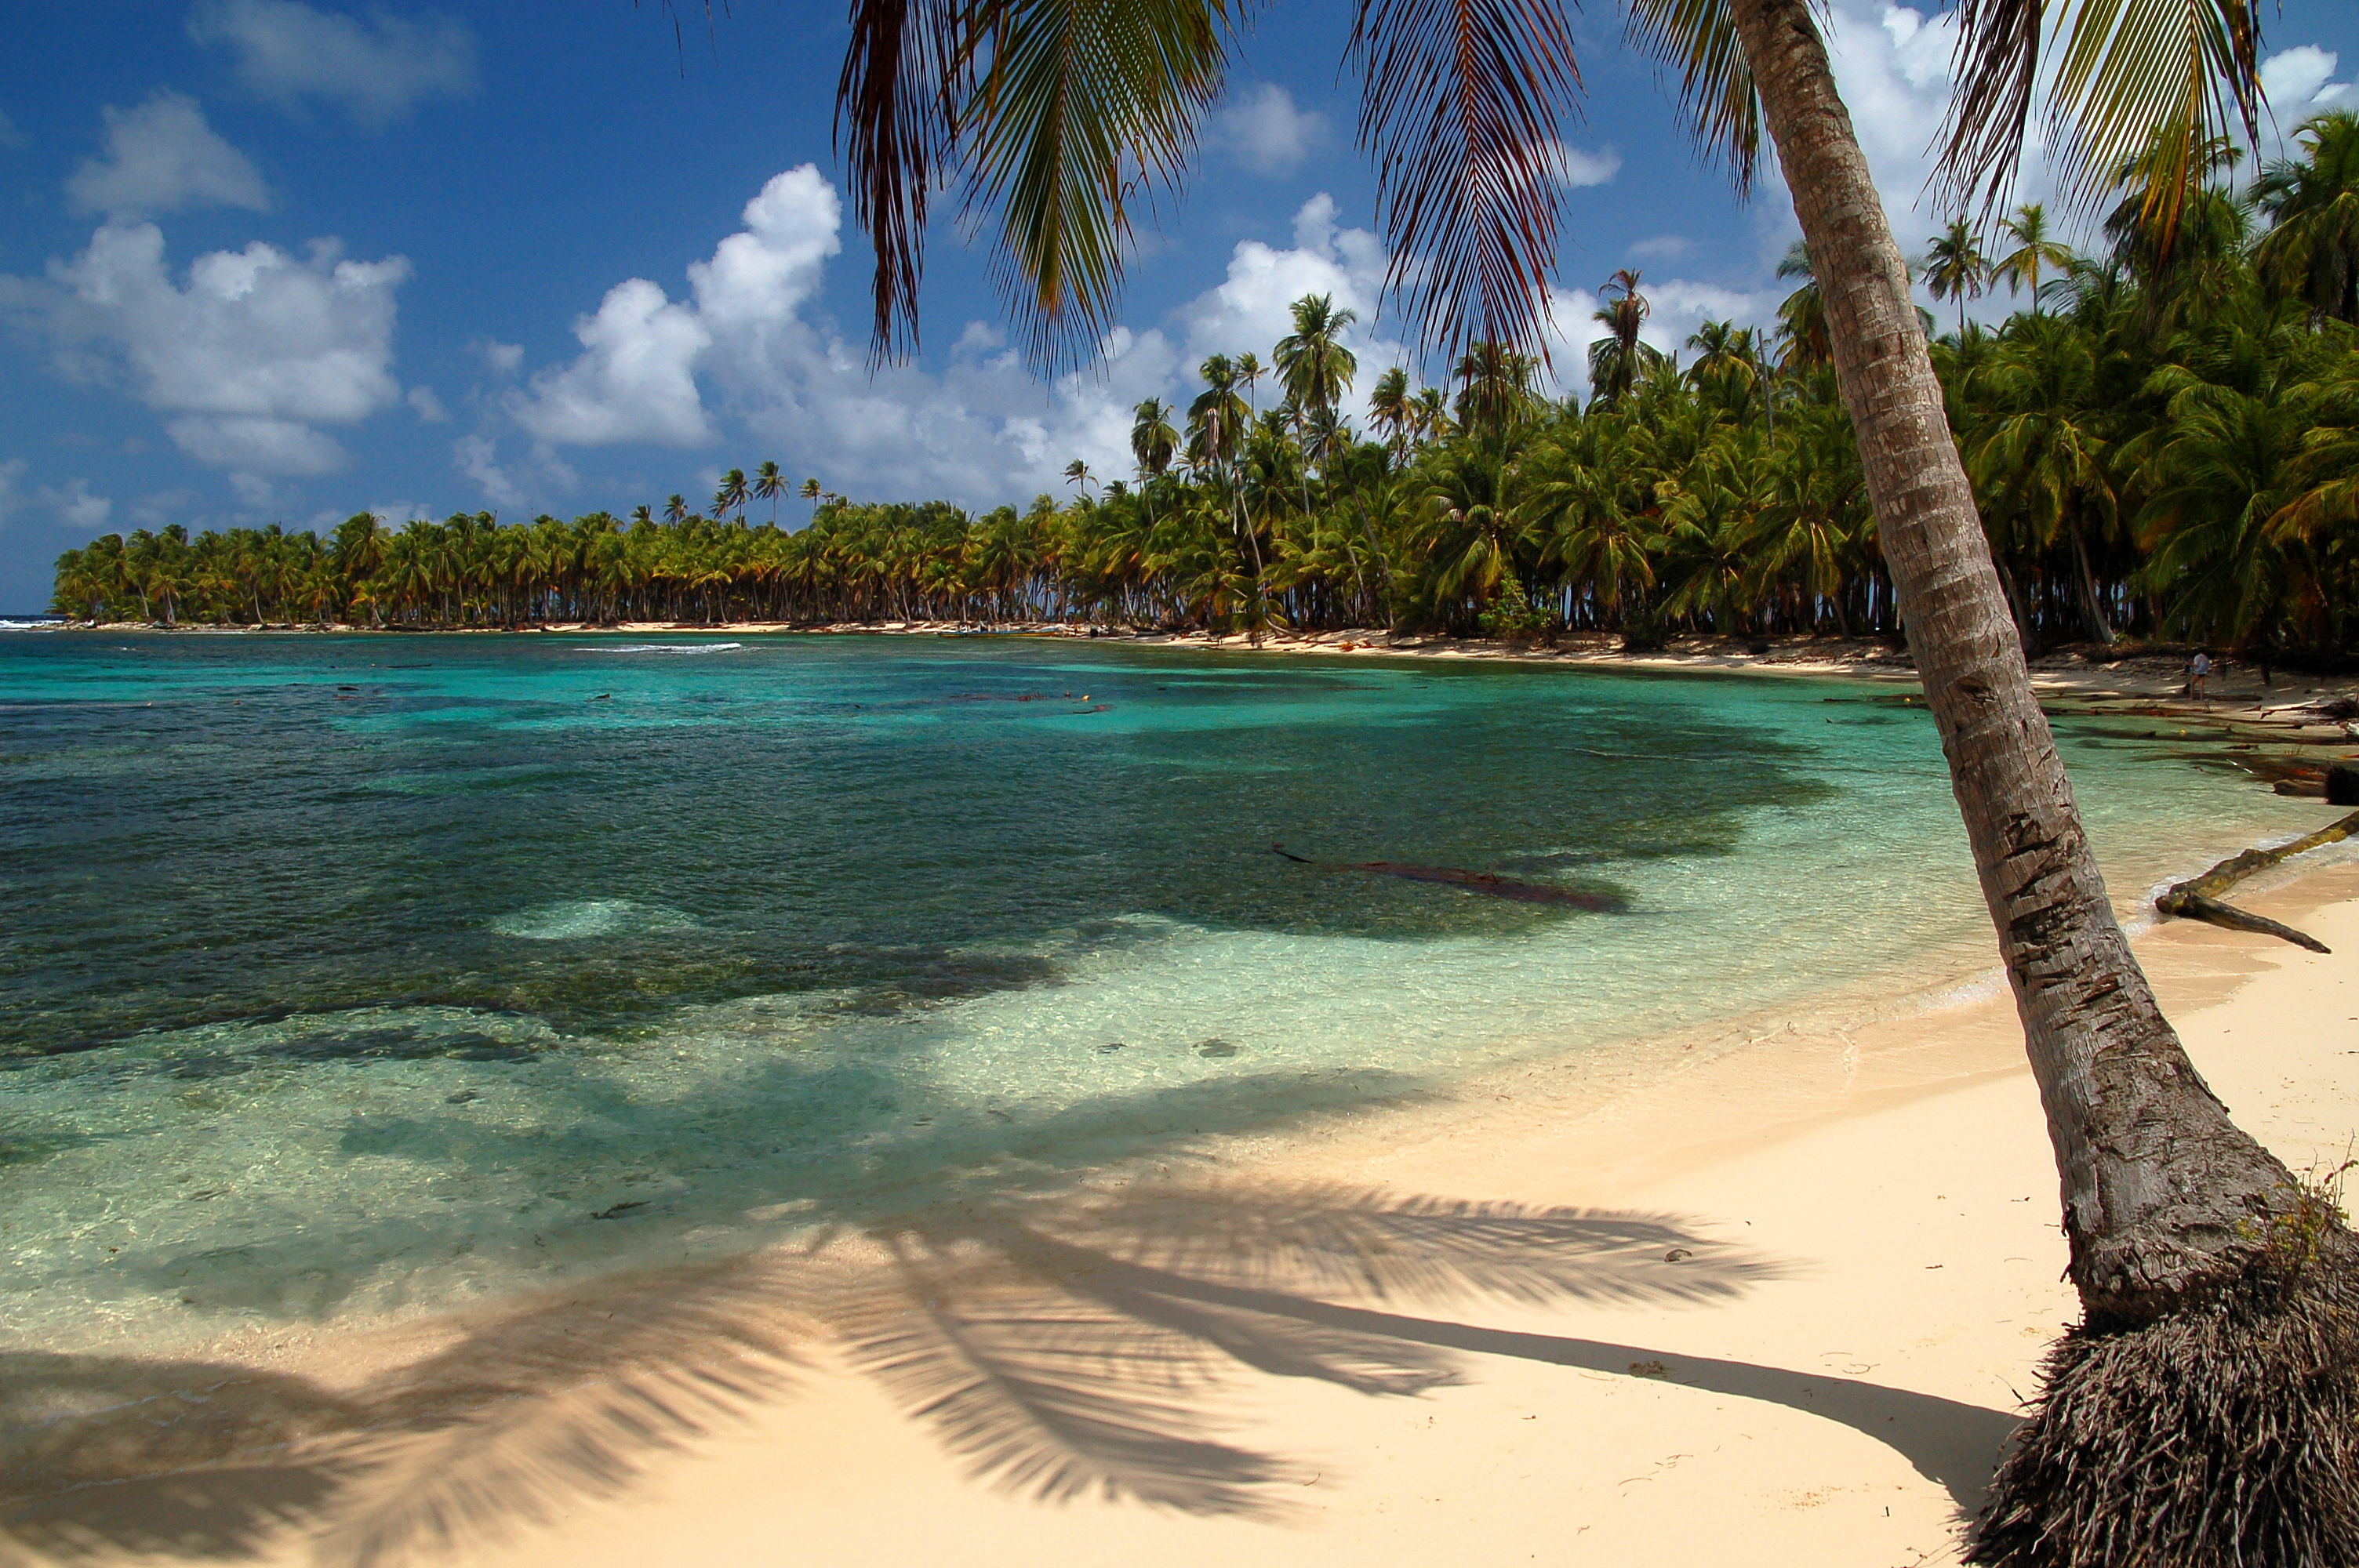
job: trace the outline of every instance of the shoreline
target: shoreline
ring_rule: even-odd
[[[1944,1562],[2046,1341],[2073,1313],[2053,1215],[2055,1178],[2006,996],[1925,997],[1863,1022],[1817,994],[1761,1020],[1757,1038],[1644,1065],[1610,1087],[1577,1056],[1500,1067],[1439,1097],[1124,1161],[1015,1209],[979,1195],[883,1228],[773,1249],[739,1265],[581,1282],[543,1299],[363,1331],[288,1335],[158,1372],[136,1404],[201,1396],[202,1414],[178,1408],[178,1465],[134,1466],[0,1513],[34,1563],[49,1521],[89,1536],[93,1509],[186,1541],[189,1498],[241,1503],[388,1444],[427,1466],[486,1409],[539,1459],[507,1469],[498,1444],[451,1562],[507,1568],[943,1556],[982,1564],[1193,1563],[1216,1552],[1245,1564],[1362,1564],[1465,1550],[1515,1561],[1543,1541],[1565,1562]],[[2207,1076],[2292,1165],[2332,1163],[2359,1130],[2359,1017],[2338,960],[2182,921],[2139,933],[2137,951]],[[1042,1444],[1004,1433],[980,1448],[928,1425],[951,1370],[926,1325],[953,1323],[987,1352],[1133,1408],[1152,1452],[1046,1482]],[[2359,942],[2359,861],[2332,857],[2256,879],[2242,901],[2350,948]],[[388,1410],[358,1438],[286,1415],[308,1400],[360,1409],[386,1388],[441,1415]],[[304,1562],[311,1543],[270,1527],[207,1560]],[[676,1431],[641,1407],[729,1383]],[[585,1437],[627,1459],[617,1473],[549,1454]],[[1218,1487],[1162,1472],[1156,1455],[1239,1471]],[[266,1433],[235,1415],[247,1400],[270,1408]]]

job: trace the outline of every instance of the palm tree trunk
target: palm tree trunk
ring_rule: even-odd
[[[2267,1218],[2291,1209],[2297,1186],[2284,1167],[2238,1128],[2194,1070],[2126,945],[2082,826],[2071,786],[2036,697],[1949,427],[1900,256],[1806,0],[1734,0],[1733,9],[1828,312],[1840,385],[1854,422],[1884,548],[2023,1024],[2060,1174],[2072,1278],[2092,1327],[2132,1328],[2169,1314],[2240,1278],[2257,1254]]]
[[[2114,631],[2104,610],[2102,599],[2096,585],[2083,534],[2076,519],[2071,529],[2071,543],[2083,608],[2092,630],[2100,644],[2109,647],[2115,642]]]

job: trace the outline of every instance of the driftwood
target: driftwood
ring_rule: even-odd
[[[2347,838],[2359,832],[2359,813],[2353,813],[2326,827],[2276,849],[2251,849],[2222,862],[2197,878],[2174,884],[2155,900],[2157,910],[2165,915],[2195,919],[2230,929],[2274,935],[2321,955],[2332,951],[2327,946],[2306,934],[2280,923],[2230,906],[2216,896],[2247,877],[2312,849]]]
[[[1359,863],[1324,862],[1297,855],[1274,843],[1269,847],[1274,853],[1297,863],[1333,870],[1349,871],[1456,886],[1483,894],[1515,901],[1565,905],[1600,913],[1624,913],[1627,908],[1627,901],[1616,895],[1579,892],[1549,884],[1516,881],[1488,873],[1449,868],[1382,861]]]

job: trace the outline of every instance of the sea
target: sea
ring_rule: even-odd
[[[807,1227],[1071,1179],[1105,1162],[1416,1099],[1522,1062],[1593,1056],[1835,992],[1930,996],[1989,976],[1994,951],[1930,720],[1905,687],[1858,680],[1171,649],[1018,636],[152,634],[27,629],[0,633],[0,1314],[19,1344],[108,1345],[422,1314],[599,1271],[745,1249]],[[2061,747],[2122,907],[2230,852],[2316,825],[2316,804],[2277,798],[2200,741],[2138,719],[2060,721]],[[1491,884],[1394,874],[1403,867],[1492,875]]]

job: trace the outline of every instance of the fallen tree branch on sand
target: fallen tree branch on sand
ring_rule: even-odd
[[[2331,953],[2331,949],[2314,937],[2278,922],[2235,908],[2221,901],[2219,895],[2249,876],[2310,849],[2359,834],[2359,812],[2355,812],[2325,827],[2275,849],[2251,849],[2218,864],[2199,877],[2174,884],[2156,899],[2156,909],[2164,915],[2200,920],[2224,928],[2275,935],[2316,953]]]

